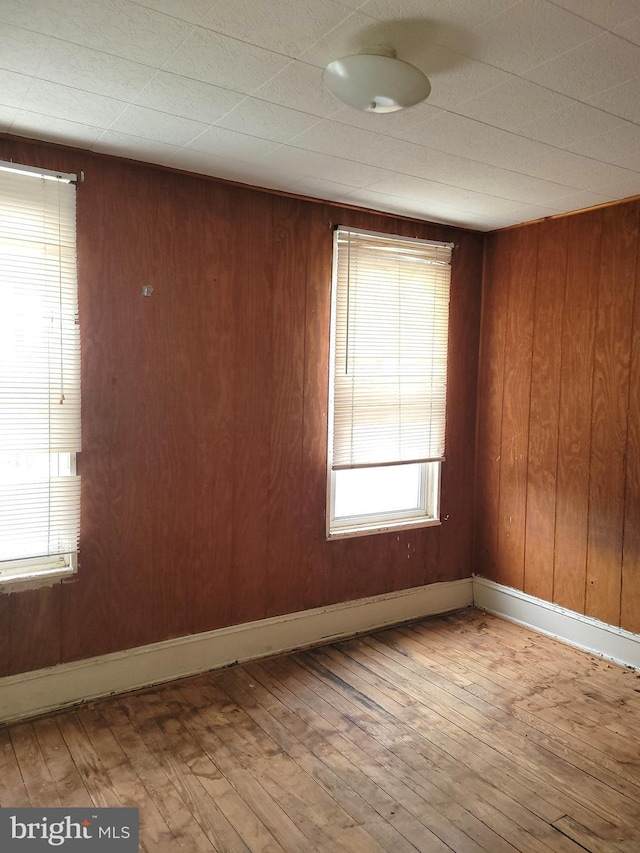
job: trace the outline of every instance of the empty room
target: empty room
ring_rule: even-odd
[[[640,2],[636,0],[90,0],[0,0],[0,850],[270,853],[639,853],[640,837]]]

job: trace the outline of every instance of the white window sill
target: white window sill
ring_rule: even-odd
[[[427,527],[438,526],[442,523],[440,519],[428,518],[414,519],[403,521],[384,523],[370,527],[356,526],[337,529],[330,531],[327,535],[327,540],[350,538],[411,529]]]
[[[6,594],[53,586],[75,575],[77,570],[73,567],[68,567],[43,570],[32,569],[20,572],[7,572],[0,575],[0,594]]]

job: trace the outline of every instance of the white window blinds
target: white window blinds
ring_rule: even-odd
[[[332,465],[335,469],[438,460],[443,458],[444,452],[451,244],[433,243],[412,239],[338,228],[335,234],[334,257],[334,303],[332,410]]]
[[[77,299],[75,186],[68,181],[75,176],[57,176],[3,163],[0,167],[0,575],[8,563],[75,554],[78,546],[80,510],[80,481],[75,472],[75,453],[80,450],[80,348]]]

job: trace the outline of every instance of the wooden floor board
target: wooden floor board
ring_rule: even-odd
[[[0,729],[0,806],[132,806],[140,809],[141,850],[165,853],[413,853],[637,853],[640,849],[640,674],[478,611],[468,610],[293,654],[237,666]]]
[[[602,772],[603,781],[611,782],[611,776],[602,771],[608,771],[615,777],[621,775],[630,784],[625,792],[637,800],[640,795],[640,790],[637,786],[640,750],[635,736],[626,737],[606,727],[582,720],[565,708],[548,708],[534,713],[522,709],[508,695],[504,696],[494,690],[476,682],[463,687],[450,683],[438,676],[429,675],[433,680],[433,684],[459,700],[466,701],[465,692],[472,707],[487,712],[482,703],[489,703],[495,710],[489,711],[497,721],[505,724],[548,748],[562,737],[562,749],[570,748],[574,750],[578,763],[584,757],[588,757]],[[340,645],[348,654],[350,649],[355,649],[358,657],[367,661],[371,659],[373,668],[377,671],[381,668],[389,680],[410,678],[417,696],[423,696],[424,669],[413,667],[404,658],[399,662],[383,647],[369,649],[368,644],[357,641],[355,645]]]
[[[480,810],[483,819],[492,814],[507,839],[511,824],[515,834],[522,835],[521,829],[531,830],[532,822],[537,832],[556,835],[547,823],[540,821],[525,807],[520,805],[498,789],[481,786],[478,794],[478,802],[474,801],[468,806]],[[429,736],[434,729],[445,728],[445,714],[439,715],[436,708],[436,718],[426,720],[423,707],[412,701],[405,706],[403,716],[409,723],[411,753],[405,760],[419,772],[420,766],[416,768],[414,754],[419,753],[424,756],[424,740],[429,741]],[[369,692],[368,697],[363,693],[357,696],[352,686],[359,687],[366,693],[362,680],[352,675],[347,696],[347,701],[364,702],[364,707],[373,710],[375,705],[371,702],[372,696],[388,715],[398,713],[392,704],[394,700],[385,699],[384,684],[378,692]],[[451,785],[446,777],[434,775],[434,766],[430,765],[422,779],[423,786],[427,778],[437,778],[443,792],[451,795]],[[326,679],[326,686],[340,690],[339,683],[327,676],[328,669],[318,665],[312,666],[307,659],[307,665],[322,679]],[[391,730],[387,735],[389,744],[394,741],[401,726],[398,718],[394,718]],[[520,840],[523,849],[530,850],[540,849],[534,838],[526,837]],[[461,728],[453,732],[448,743],[439,742],[446,753],[458,739]],[[560,850],[574,850],[575,846],[567,845],[563,839],[555,837],[554,848]],[[463,776],[457,780],[462,788],[468,787],[474,783]],[[496,814],[496,802],[500,802],[502,806]],[[384,735],[378,732],[376,737],[384,739]],[[313,656],[318,657],[321,653],[316,651]]]

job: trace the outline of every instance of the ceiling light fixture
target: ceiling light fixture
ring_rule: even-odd
[[[415,66],[398,59],[394,50],[386,47],[366,48],[359,53],[329,62],[323,73],[323,83],[335,96],[348,105],[360,110],[371,112],[386,113],[395,111],[415,105],[429,96],[431,88],[428,78]]]

